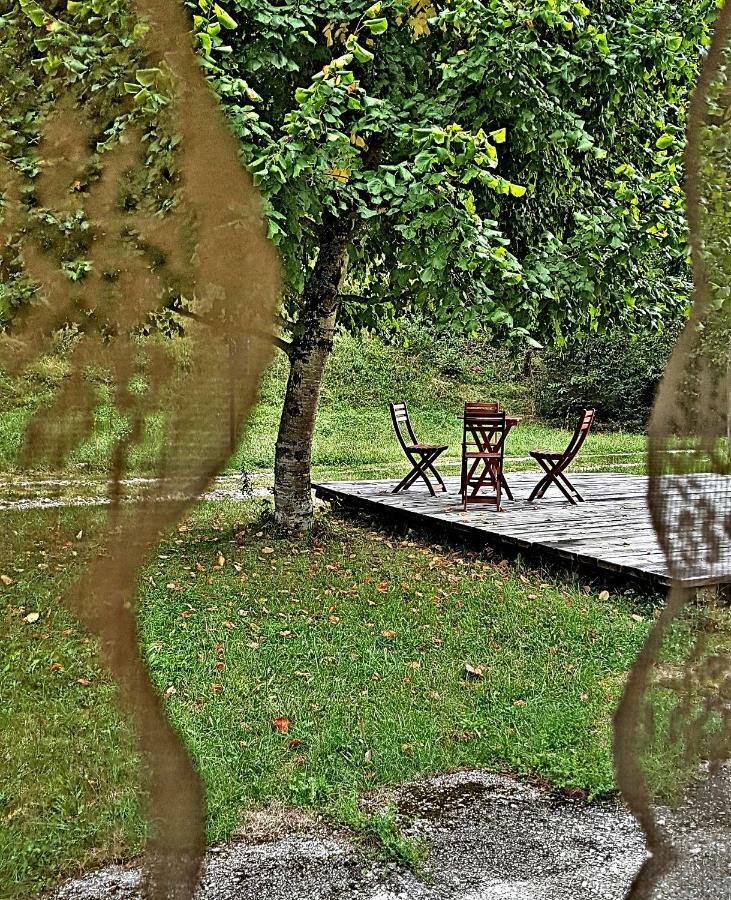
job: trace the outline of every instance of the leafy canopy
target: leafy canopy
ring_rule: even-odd
[[[470,330],[486,329],[511,340],[564,338],[611,326],[636,331],[682,317],[688,305],[689,283],[680,166],[688,96],[715,11],[716,0],[597,0],[589,5],[565,0],[388,0],[384,2],[189,0],[199,53],[265,196],[270,233],[282,253],[286,276],[285,318],[296,328],[304,283],[321,246],[323,216],[353,221],[350,278],[341,319],[350,324],[389,327],[401,316],[418,310],[434,322]],[[131,125],[143,129],[148,157],[135,200],[163,214],[175,203],[175,138],[165,123],[171,87],[166,72],[147,64],[142,46],[143,29],[122,0],[17,0],[0,15],[0,153],[25,180],[33,226],[71,280],[86,277],[88,230],[82,215],[72,220],[33,204],[33,183],[43,163],[37,142],[43,121],[61,95],[68,92],[93,119],[99,160]],[[0,249],[0,325],[34,296],[11,241]]]
[[[360,299],[346,298],[346,317],[354,324],[383,324],[417,308],[439,323],[492,330],[508,337],[564,338],[611,326],[640,331],[683,316],[688,306],[689,282],[680,167],[688,96],[716,9],[715,1],[597,0],[591,5],[563,0],[387,0],[373,4],[327,1],[319,3],[192,0],[200,52],[268,202],[269,231],[282,250],[289,287],[287,311],[294,321],[308,269],[319,248],[319,223],[326,212],[355,217],[361,225],[351,249],[351,282]]]

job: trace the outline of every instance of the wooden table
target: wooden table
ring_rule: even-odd
[[[511,430],[514,427],[522,421],[522,417],[518,416],[511,416],[506,414],[505,419],[505,430],[503,434],[502,443],[504,444]],[[501,484],[509,500],[513,501],[514,497],[505,477],[504,471],[501,474]],[[465,415],[461,415],[459,418],[463,420]]]

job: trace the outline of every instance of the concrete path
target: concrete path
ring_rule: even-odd
[[[631,816],[617,803],[601,804],[561,801],[544,791],[502,777],[479,772],[459,772],[406,785],[391,795],[406,832],[427,842],[430,852],[419,877],[396,865],[373,861],[342,833],[330,831],[315,822],[295,824],[293,830],[274,839],[232,843],[210,849],[198,897],[202,900],[413,900],[621,900],[646,856],[640,831]],[[659,900],[728,900],[731,896],[731,877],[728,810],[731,797],[731,773],[727,770],[689,798],[678,812],[661,811],[661,817],[678,845],[679,863],[652,895]],[[135,868],[112,867],[65,885],[53,895],[54,900],[140,900],[140,871]]]

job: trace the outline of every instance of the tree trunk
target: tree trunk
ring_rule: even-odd
[[[352,235],[352,219],[342,220],[329,216],[322,225],[319,255],[305,288],[297,333],[289,348],[290,369],[276,446],[274,491],[276,524],[288,530],[299,531],[311,529],[313,522],[313,510],[311,492],[311,449],[322,381],[327,360],[332,347],[341,286],[347,266],[347,247]]]

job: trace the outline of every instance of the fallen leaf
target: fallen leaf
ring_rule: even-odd
[[[415,660],[407,663],[407,667],[408,667],[415,670],[421,668],[421,664],[419,661]]]
[[[215,568],[223,568],[225,564],[226,560],[224,556],[219,552],[216,559]]]
[[[290,726],[291,723],[289,719],[285,717],[277,717],[272,720],[272,723],[274,730],[281,734],[288,734]]]
[[[288,742],[287,746],[291,749],[291,748],[295,748],[301,745],[302,743],[301,739],[293,739]]]
[[[176,688],[172,685],[170,685],[165,691],[164,693],[166,697],[170,697],[176,694],[177,692]]]
[[[50,669],[52,672],[57,672],[62,670],[63,669],[62,665],[58,662],[55,662],[51,664]]]
[[[401,745],[401,752],[410,757],[413,757],[413,748],[411,744],[406,743]]]
[[[600,601],[604,602],[608,601],[610,596],[609,591],[605,590],[604,590],[599,593],[598,598]]]
[[[464,668],[466,676],[470,678],[479,679],[483,677],[484,673],[484,668],[480,666],[473,667],[473,666],[469,664],[465,664]]]
[[[236,627],[235,623],[234,623],[230,621],[225,621],[223,624],[224,628],[228,630],[234,629]]]
[[[77,679],[77,683],[82,686],[87,687],[91,685],[91,681],[86,678],[82,677]]]
[[[9,576],[5,574],[1,574],[3,575],[0,575],[0,580],[5,586],[9,586],[13,583],[13,579]]]
[[[643,617],[641,615],[637,614],[632,614],[631,616],[632,620],[636,622],[640,622],[644,621]]]
[[[330,615],[328,619],[329,623],[332,624],[338,624],[340,621],[340,617],[336,615]]]
[[[24,617],[24,621],[29,624],[33,624],[38,622],[40,618],[40,614],[37,612],[32,612]]]
[[[380,581],[377,586],[377,590],[382,593],[384,593],[388,591],[389,586],[389,582],[387,581]]]
[[[516,707],[524,707],[527,705],[525,700],[520,699],[513,701],[513,705]]]
[[[272,554],[275,552],[274,548],[266,546],[262,548],[261,552],[264,554]]]
[[[382,629],[381,635],[385,638],[391,639],[396,637],[396,632],[393,631],[388,629],[384,629],[383,631]]]
[[[211,686],[211,690],[215,693],[221,692],[223,688],[222,684],[216,683],[212,683]]]

